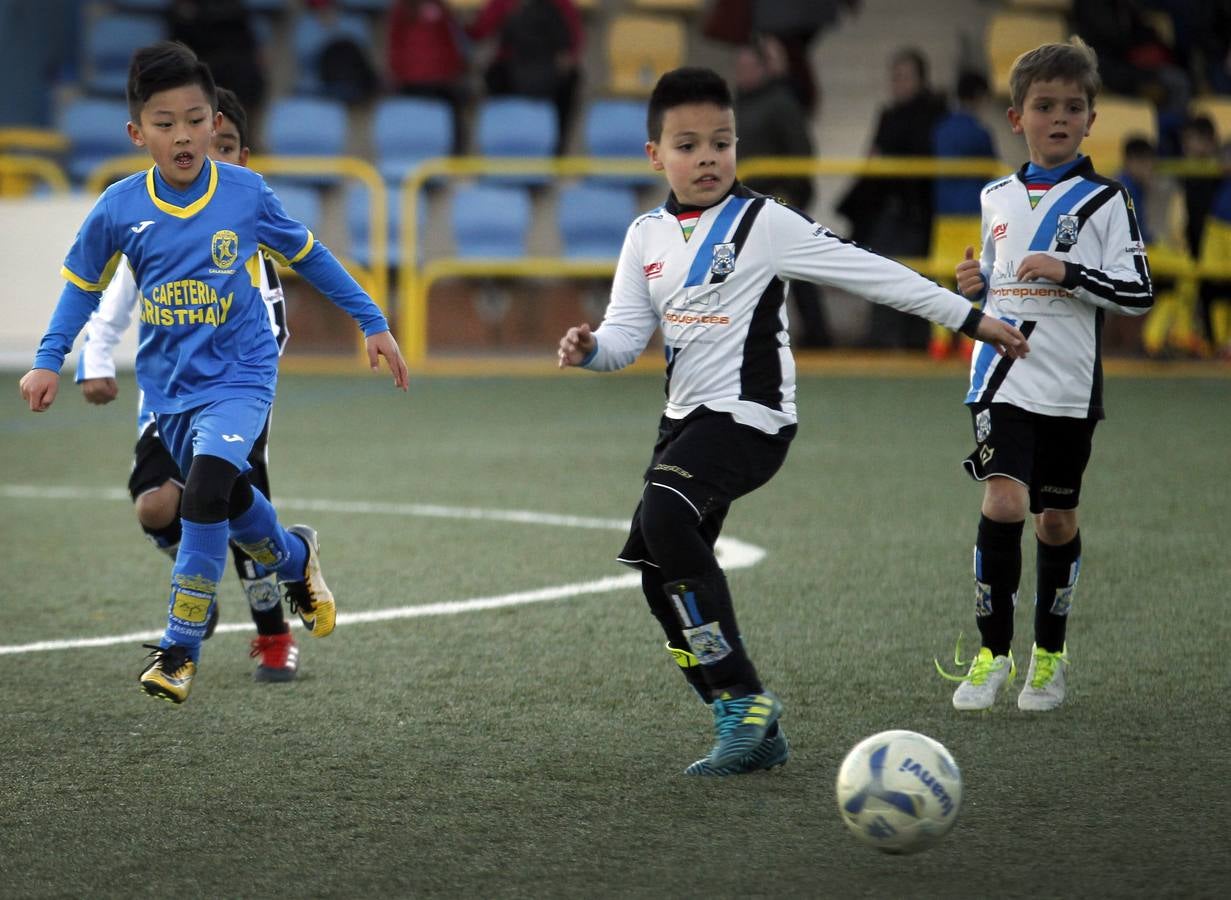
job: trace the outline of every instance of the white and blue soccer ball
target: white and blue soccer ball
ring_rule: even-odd
[[[839,771],[836,786],[837,800],[842,819],[850,831],[862,841],[886,853],[903,854],[918,852],[933,845],[952,829],[961,806],[962,786],[960,771],[952,756],[940,742],[921,734],[905,730],[892,730],[876,734],[861,741],[847,755]]]

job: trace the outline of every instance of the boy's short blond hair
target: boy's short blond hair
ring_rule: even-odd
[[[1067,42],[1047,43],[1024,53],[1015,60],[1009,75],[1010,96],[1013,107],[1020,111],[1029,88],[1035,81],[1066,80],[1078,83],[1083,90],[1091,107],[1101,87],[1101,80],[1098,70],[1098,61],[1094,50],[1079,37],[1074,35]]]

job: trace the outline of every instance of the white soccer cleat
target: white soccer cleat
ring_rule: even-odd
[[[1040,649],[1036,644],[1032,650],[1032,656],[1025,684],[1018,698],[1018,708],[1024,711],[1050,711],[1061,705],[1066,697],[1066,685],[1065,672],[1068,666],[1066,649],[1059,652],[1051,652]]]
[[[994,656],[989,648],[981,647],[978,654],[972,662],[969,671],[953,694],[952,702],[956,710],[983,710],[992,707],[1000,690],[1014,677],[1016,671],[1011,652],[1006,656]]]

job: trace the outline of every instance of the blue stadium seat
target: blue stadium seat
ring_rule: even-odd
[[[441,100],[400,97],[389,97],[378,101],[374,115],[373,138],[377,166],[383,178],[391,184],[400,184],[407,172],[426,159],[449,155],[453,138],[453,113],[449,104]]]
[[[346,108],[341,102],[322,98],[298,97],[285,97],[274,101],[269,110],[266,123],[265,144],[270,154],[286,156],[339,156],[345,154],[348,131]],[[322,187],[336,183],[337,177],[323,176],[280,176],[303,183],[311,183]]]
[[[618,158],[644,158],[644,146],[647,139],[645,105],[642,101],[632,100],[609,99],[593,101],[586,110],[583,133],[584,154],[593,157]],[[646,175],[605,175],[595,176],[595,180],[611,182],[643,184],[657,183],[659,179],[646,164]]]
[[[316,233],[320,227],[323,219],[322,198],[317,188],[280,178],[268,178],[268,184],[282,203],[285,210],[289,216]]]
[[[557,219],[564,256],[571,258],[594,258],[613,259],[619,256],[626,231],[637,213],[635,191],[630,187],[606,186],[583,182],[562,189],[559,193]]]
[[[163,21],[155,17],[142,15],[109,14],[100,17],[93,22],[86,38],[86,88],[92,92],[124,97],[130,60],[134,50],[162,39],[167,35]]]
[[[69,176],[80,184],[102,160],[112,157],[144,152],[132,145],[125,128],[129,115],[125,101],[94,98],[81,98],[65,105],[59,112],[57,128],[70,141],[66,165]]]
[[[369,191],[365,186],[354,184],[347,190],[346,211],[347,228],[350,241],[349,256],[364,266],[371,264],[369,206]],[[391,267],[397,267],[401,261],[400,234],[402,218],[402,211],[398,184],[388,184],[388,260]],[[427,217],[427,199],[421,192],[418,204],[419,240],[419,258],[422,262],[423,232]]]
[[[393,0],[338,0],[337,4],[340,9],[351,10],[361,13],[368,13],[373,14],[386,13],[392,5]]]
[[[549,101],[522,97],[494,97],[488,99],[480,109],[477,126],[476,151],[478,155],[497,157],[552,158],[557,141],[558,126],[555,108]],[[538,185],[547,184],[552,179],[545,175],[512,175],[490,178],[491,183]]]
[[[172,5],[172,0],[112,0],[112,5],[118,9],[132,11],[161,13],[166,11]]]
[[[352,37],[361,48],[373,45],[372,37],[366,18],[354,13],[345,13],[338,16],[328,25],[315,14],[304,12],[295,17],[291,41],[296,70],[295,93],[313,95],[320,92],[319,62],[321,53],[328,43],[337,37],[346,36]]]
[[[460,258],[513,258],[525,255],[531,222],[531,202],[527,191],[522,188],[481,183],[459,186],[452,197],[451,213],[455,253]]]

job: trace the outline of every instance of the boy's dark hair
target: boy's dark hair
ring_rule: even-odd
[[[1217,130],[1211,117],[1203,114],[1199,114],[1186,119],[1182,126],[1181,130],[1204,138],[1212,142],[1217,142]]]
[[[670,71],[661,76],[652,92],[647,109],[647,134],[651,143],[661,140],[663,120],[668,109],[687,104],[711,104],[722,109],[732,109],[734,104],[729,87],[723,78],[710,68],[686,67]]]
[[[212,73],[190,48],[180,42],[160,41],[154,44],[137,49],[131,59],[126,91],[130,117],[133,122],[139,122],[142,108],[155,93],[195,84],[200,86],[212,109],[217,109],[217,92]]]
[[[1101,86],[1097,57],[1093,49],[1075,34],[1066,42],[1047,43],[1020,55],[1015,61],[1010,71],[1009,82],[1011,101],[1014,108],[1020,111],[1030,86],[1037,81],[1064,80],[1076,82],[1086,95],[1088,103],[1092,108]]]
[[[912,46],[898,48],[891,56],[891,65],[895,65],[901,62],[905,62],[912,65],[919,80],[921,90],[930,90],[930,67],[927,57],[920,48]]]
[[[238,133],[240,149],[250,146],[246,112],[237,95],[229,89],[218,86],[216,90],[217,100],[216,110],[234,124]]]
[[[961,103],[974,103],[987,97],[989,93],[989,86],[987,80],[981,73],[970,70],[964,70],[959,73],[956,88],[956,96]]]
[[[1153,159],[1156,155],[1156,149],[1149,139],[1140,135],[1130,135],[1125,141],[1123,147],[1123,155],[1125,159]]]

